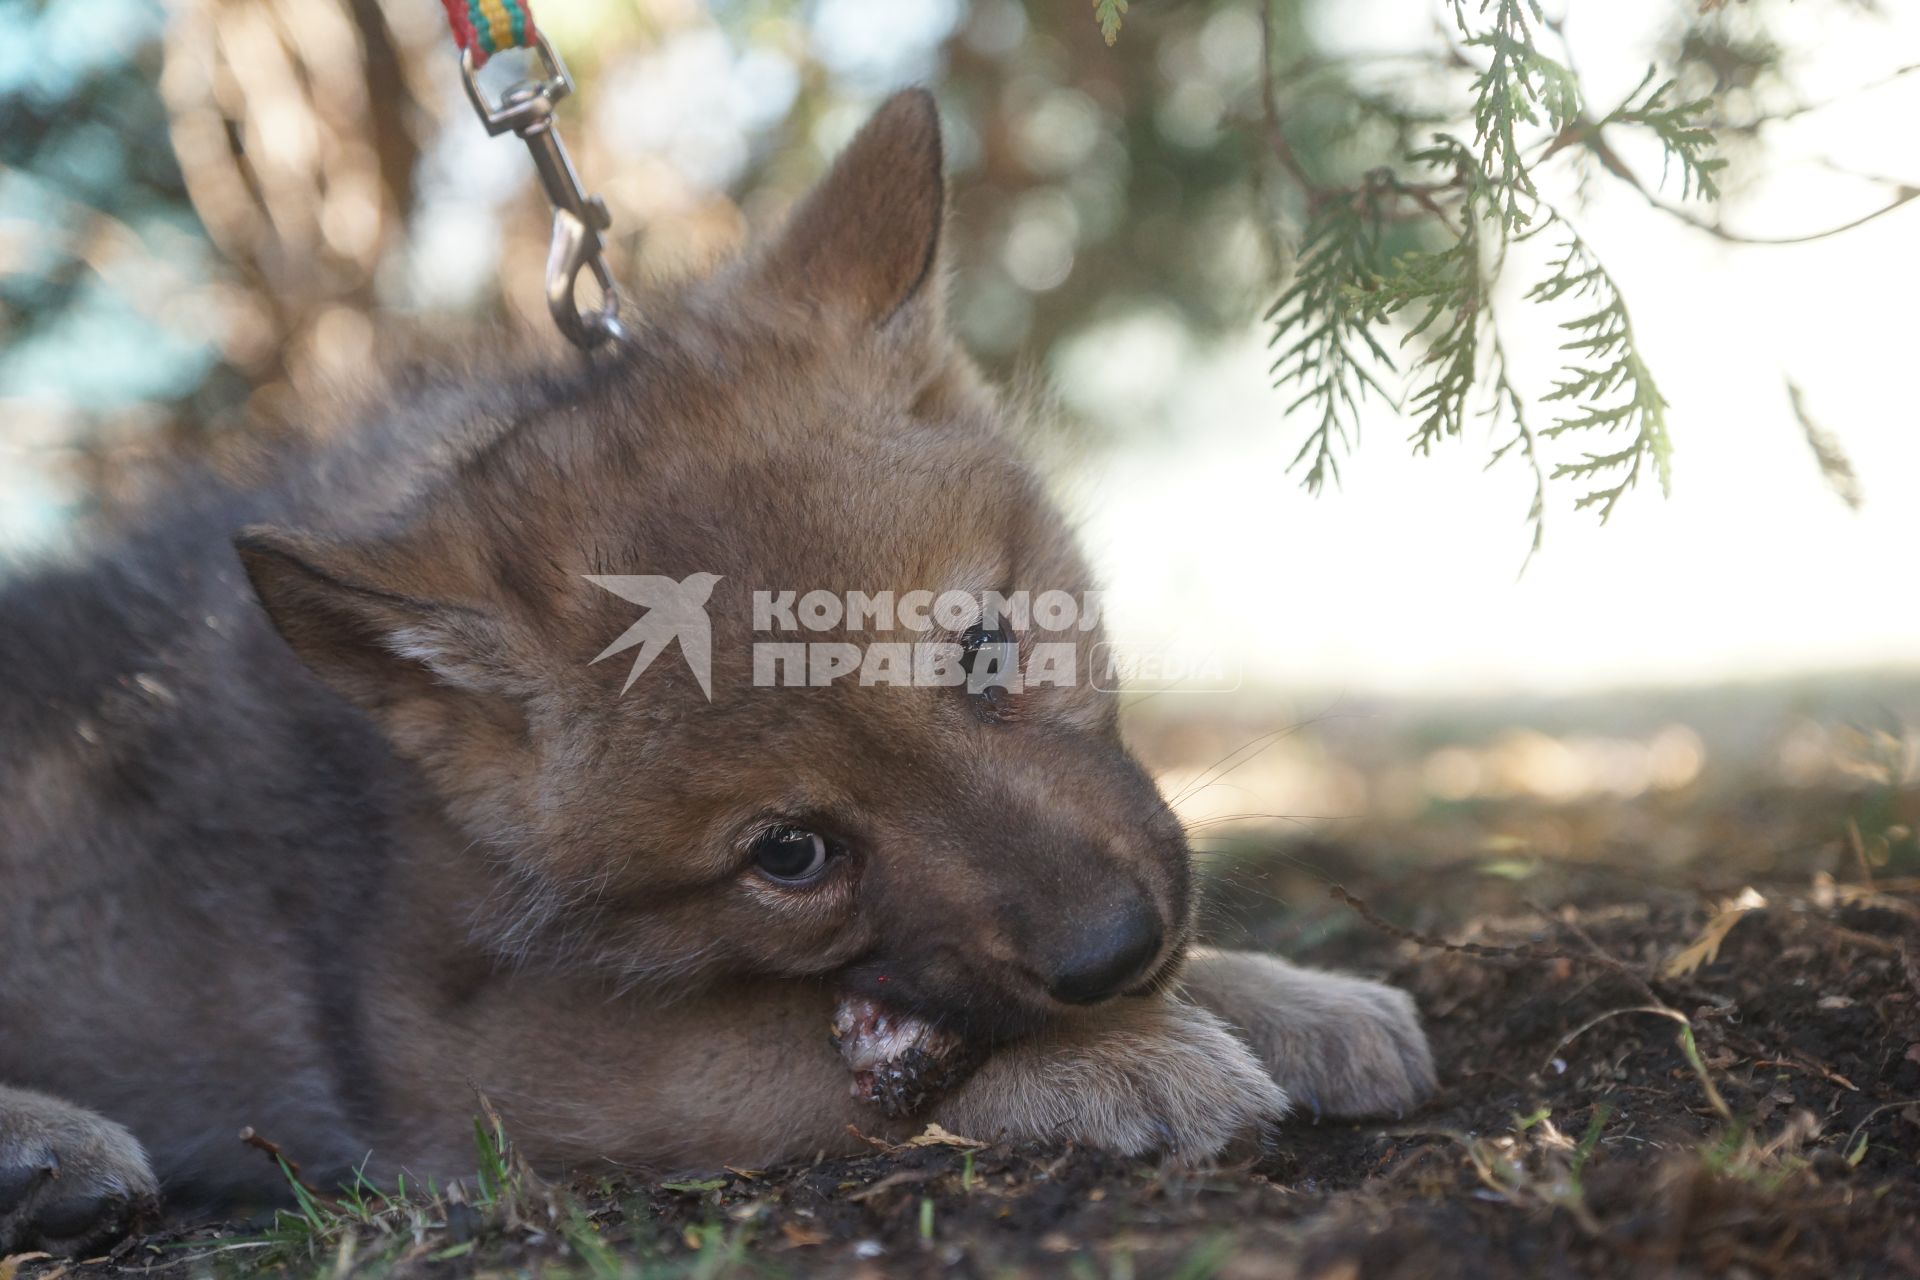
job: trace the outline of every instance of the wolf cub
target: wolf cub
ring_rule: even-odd
[[[370,1156],[370,1178],[466,1172],[476,1088],[499,1107],[521,1151],[545,1167],[601,1157],[660,1170],[769,1163],[850,1149],[849,1129],[904,1137],[931,1121],[980,1138],[1057,1139],[1207,1162],[1299,1103],[1336,1116],[1402,1112],[1433,1088],[1432,1062],[1410,998],[1378,984],[1193,946],[1195,889],[1184,832],[1120,740],[1115,699],[1087,679],[1099,627],[1058,604],[1088,600],[1089,572],[1040,484],[1015,453],[1004,408],[942,328],[942,159],[932,99],[910,91],[889,100],[764,250],[647,308],[630,347],[590,371],[459,371],[406,388],[358,431],[288,459],[257,486],[183,481],[137,530],[86,559],[16,579],[0,601],[0,1250],[90,1248],[160,1196],[202,1204],[275,1192],[271,1165],[235,1140],[244,1125],[272,1138],[324,1185]]]

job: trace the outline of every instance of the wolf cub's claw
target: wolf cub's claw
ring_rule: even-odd
[[[158,1184],[139,1142],[123,1127],[84,1110],[42,1095],[0,1088],[0,1256],[33,1248],[64,1255],[76,1255],[124,1233],[133,1223],[157,1210]]]

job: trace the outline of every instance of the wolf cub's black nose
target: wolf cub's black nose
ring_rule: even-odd
[[[1049,984],[1049,992],[1061,1002],[1090,1005],[1120,993],[1139,980],[1162,946],[1162,934],[1156,914],[1143,902],[1134,901],[1103,920],[1086,925],[1073,949],[1055,969]]]

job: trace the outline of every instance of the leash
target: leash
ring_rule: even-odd
[[[536,26],[528,0],[441,0],[454,40],[460,49],[463,88],[490,136],[511,131],[527,145],[553,211],[553,230],[545,276],[548,309],[566,339],[588,354],[609,341],[624,341],[626,334],[618,318],[619,294],[603,257],[602,233],[610,226],[610,216],[602,198],[584,192],[553,119],[554,106],[573,91],[573,83],[562,60]],[[518,47],[531,53],[536,77],[509,88],[497,103],[490,102],[478,82],[478,72],[494,54]],[[582,271],[591,273],[602,294],[599,307],[582,312],[574,293]]]

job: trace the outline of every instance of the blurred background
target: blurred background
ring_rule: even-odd
[[[1415,458],[1396,407],[1372,400],[1340,487],[1309,497],[1288,469],[1304,431],[1271,383],[1264,312],[1285,285],[1308,205],[1270,146],[1276,121],[1298,165],[1333,182],[1357,180],[1460,111],[1473,67],[1440,0],[1135,0],[1111,46],[1085,0],[536,0],[536,15],[580,85],[561,122],[584,182],[610,204],[615,271],[663,281],[701,270],[777,219],[889,89],[920,82],[940,97],[954,189],[954,325],[996,375],[1047,392],[1031,444],[1085,529],[1123,639],[1211,655],[1233,691],[1141,688],[1135,730],[1196,823],[1279,815],[1313,826],[1498,803],[1677,802],[1710,789],[1840,788],[1885,797],[1834,855],[1917,858],[1909,823],[1915,753],[1906,726],[1920,702],[1920,502],[1920,427],[1910,386],[1920,203],[1824,236],[1919,186],[1920,9],[1886,0],[1567,0],[1545,18],[1594,102],[1625,100],[1652,62],[1715,105],[1725,198],[1696,215],[1732,236],[1687,226],[1580,154],[1538,173],[1616,276],[1666,399],[1675,443],[1673,495],[1637,488],[1603,528],[1567,485],[1549,485],[1542,550],[1528,559],[1533,477],[1469,437]],[[0,0],[0,452],[0,563],[26,564],[70,549],[88,522],[137,502],[156,459],[238,459],[256,443],[316,429],[396,358],[504,326],[559,351],[540,292],[549,216],[522,145],[486,136],[464,99],[439,5],[427,0]],[[1562,334],[1545,321],[1505,335],[1527,386],[1548,388]],[[1491,850],[1575,843],[1531,827],[1483,834]]]

